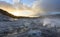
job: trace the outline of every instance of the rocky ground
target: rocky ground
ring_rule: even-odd
[[[4,15],[0,16],[0,37],[60,37],[60,26],[59,25],[60,25],[60,23],[57,23],[60,22],[60,18],[59,17],[60,17],[60,15],[55,15],[53,16],[53,15],[52,16],[37,17],[37,18],[21,18],[17,20],[15,20],[11,18]],[[51,19],[55,19],[55,20],[51,20]],[[59,19],[59,21],[58,22],[56,22]],[[45,23],[47,21],[47,22],[49,22],[49,23]],[[53,23],[51,23],[51,21],[53,21]],[[45,19],[46,21],[44,22]],[[49,20],[51,20],[50,22]],[[47,20],[48,17],[48,20]],[[56,20],[56,21],[55,20]],[[44,23],[45,23],[45,24]],[[58,26],[57,26],[58,25]]]

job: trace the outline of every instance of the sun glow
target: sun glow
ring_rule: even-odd
[[[9,13],[14,15],[15,16],[21,16],[30,17],[34,17],[35,13],[34,15],[34,12],[30,10],[21,10],[19,11],[19,10],[12,12],[9,12]],[[35,16],[35,17],[36,17],[37,16]]]
[[[40,8],[36,8],[34,4],[33,7],[32,6],[30,7],[27,5],[24,4],[16,0],[13,0],[14,4],[10,4],[6,2],[3,3],[2,4],[0,3],[0,9],[7,11],[9,14],[13,15],[11,17],[16,16],[16,17],[20,17],[21,16],[23,17],[24,16],[24,17],[40,17],[37,15],[42,12],[41,11]],[[6,4],[5,3],[6,3]],[[5,5],[5,6],[4,6]]]

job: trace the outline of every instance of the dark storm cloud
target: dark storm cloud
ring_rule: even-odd
[[[36,15],[36,16],[47,15],[60,14],[60,0],[36,0],[33,5],[32,8],[38,9],[39,10]]]
[[[36,3],[37,1],[36,6],[37,7],[38,7],[44,11],[53,11],[53,12],[55,11],[59,11],[60,13],[60,0],[37,0]]]
[[[60,13],[60,0],[41,0],[40,6],[43,10],[48,11],[54,11],[52,12],[56,11],[59,11]]]

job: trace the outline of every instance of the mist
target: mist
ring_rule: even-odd
[[[12,0],[13,2],[13,4],[11,4],[7,2],[4,1],[0,1],[0,8],[9,12],[10,12],[14,11],[18,9],[19,11],[22,10],[26,10],[33,11],[29,13],[33,13],[32,16],[36,16],[47,15],[56,14],[60,14],[60,0],[36,0],[33,2],[31,7],[28,6],[28,5],[21,3],[21,0]],[[10,10],[5,9],[8,8]],[[4,5],[5,5],[5,6],[4,7]]]
[[[39,16],[41,12],[43,15],[47,15],[56,14],[60,14],[60,0],[36,0],[33,4],[32,8],[39,10],[37,14],[37,16]]]
[[[33,6],[35,5],[35,7],[38,7],[44,11],[54,11],[52,12],[57,11],[59,11],[60,13],[60,0],[39,0],[35,1],[35,2]]]

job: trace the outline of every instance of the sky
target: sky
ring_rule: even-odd
[[[21,0],[21,2],[27,5],[32,5],[32,4],[34,0]],[[12,0],[0,0],[0,1],[4,1],[9,3],[12,4],[13,3]]]
[[[59,14],[60,13],[60,0],[41,0],[39,1],[39,0],[37,1],[37,3],[34,3],[35,4],[35,8],[33,4],[33,7],[32,8],[34,7],[34,10],[37,9],[37,10],[40,9],[39,11],[44,12],[45,13],[48,12],[48,14]],[[23,4],[23,3],[28,5],[32,5],[34,0],[21,0]],[[2,0],[2,1],[5,1],[12,4],[13,3],[12,0]],[[36,8],[37,6],[38,8]],[[40,12],[39,12],[40,15]],[[1,0],[0,0],[1,1]],[[31,7],[31,6],[30,7]],[[53,13],[52,13],[53,12]],[[56,13],[55,12],[56,12]],[[58,12],[58,13],[57,12]]]

